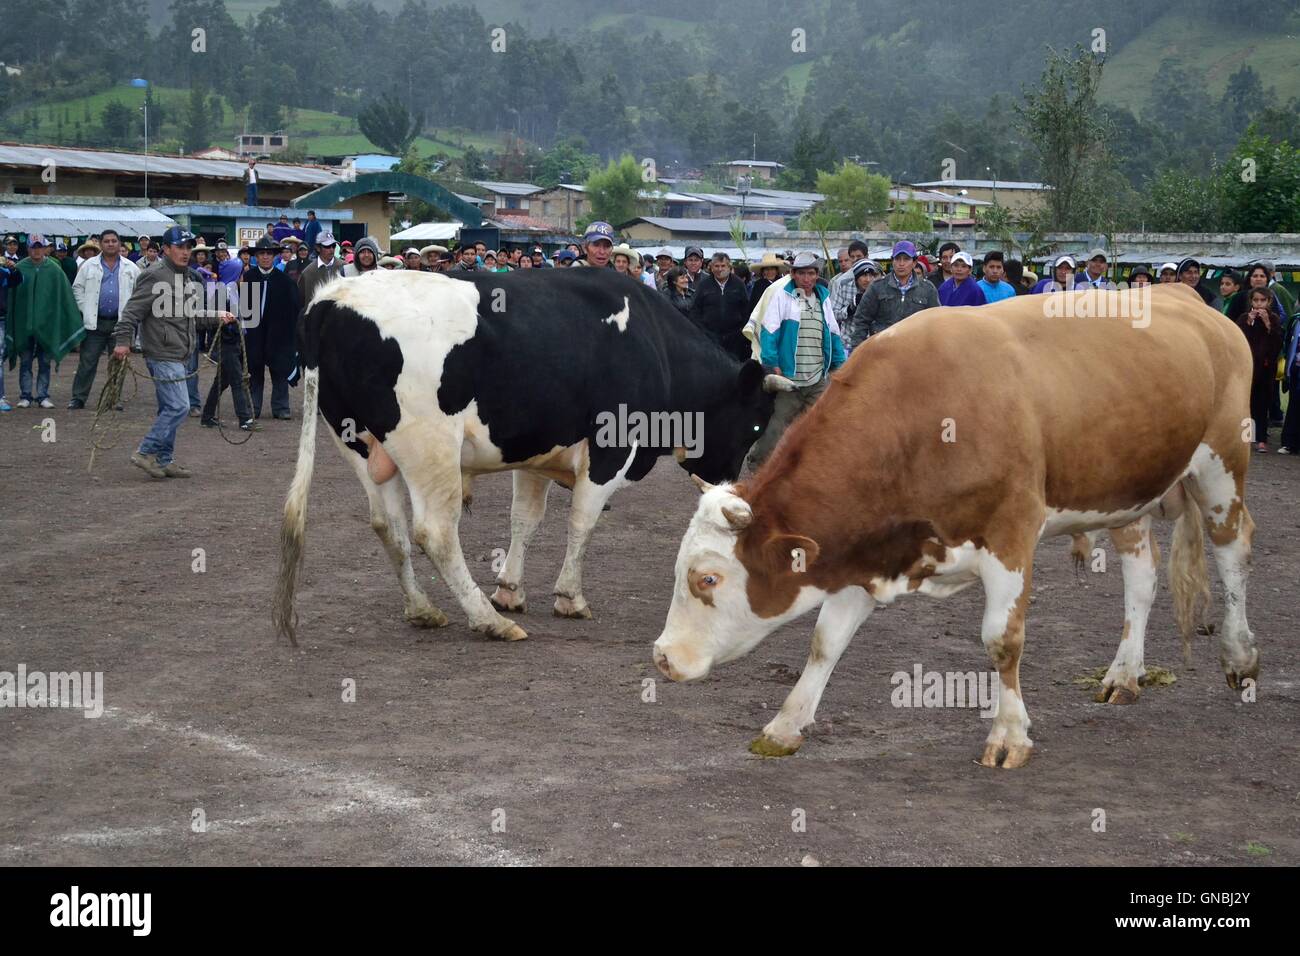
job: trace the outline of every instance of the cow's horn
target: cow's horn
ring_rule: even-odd
[[[763,385],[763,391],[771,393],[785,391],[793,391],[796,387],[795,383],[786,377],[776,374],[768,374],[764,376]]]
[[[696,474],[692,473],[690,477],[702,493],[706,493],[716,487],[703,479]]]
[[[735,530],[739,531],[748,527],[751,523],[753,519],[753,512],[747,508],[737,508],[724,506],[722,509],[722,514],[730,526]]]

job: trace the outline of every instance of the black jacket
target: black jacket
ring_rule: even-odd
[[[751,353],[751,345],[741,332],[749,319],[749,298],[743,282],[736,275],[730,274],[724,287],[720,287],[716,279],[711,275],[701,279],[696,285],[690,315],[691,319],[727,351],[741,360],[749,358]]]
[[[753,283],[749,293],[749,314],[752,315],[766,289],[774,283],[760,276]]]
[[[694,299],[689,287],[687,291],[684,295],[680,295],[674,290],[665,290],[664,294],[669,301],[679,312],[685,319],[690,319]]]
[[[253,309],[258,324],[247,328],[246,342],[250,368],[259,368],[264,364],[277,372],[287,373],[295,365],[296,349],[295,332],[300,303],[297,284],[283,272],[274,268],[265,278],[255,265],[246,271],[240,283],[241,302]],[[264,304],[262,294],[266,284]]]

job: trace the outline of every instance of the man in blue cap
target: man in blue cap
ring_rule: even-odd
[[[925,279],[915,277],[914,270],[917,253],[913,242],[902,240],[895,244],[892,251],[892,267],[887,277],[872,283],[862,296],[850,322],[848,346],[850,351],[871,335],[881,332],[916,312],[937,306],[939,302],[935,286]]]
[[[584,246],[585,260],[580,260],[575,264],[601,268],[611,268],[610,259],[615,231],[609,223],[602,221],[594,221],[588,227],[584,236]]]
[[[137,327],[141,330],[142,347],[149,374],[154,380],[159,411],[154,424],[129,461],[156,479],[191,477],[189,471],[173,459],[176,432],[189,413],[186,363],[196,347],[197,328],[212,328],[237,321],[229,311],[205,309],[205,282],[189,264],[194,235],[175,225],[161,236],[162,257],[142,272],[114,330],[114,359],[126,361]]]

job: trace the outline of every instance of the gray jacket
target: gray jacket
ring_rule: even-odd
[[[145,358],[157,361],[187,361],[196,348],[196,328],[216,328],[224,309],[210,309],[205,284],[193,268],[178,269],[165,256],[142,271],[114,329],[114,346],[130,346],[138,328]]]
[[[867,338],[884,330],[916,312],[939,305],[937,292],[933,284],[924,279],[915,279],[905,294],[900,288],[892,270],[888,275],[874,282],[863,295],[850,321],[847,342],[850,350]]]
[[[300,272],[297,282],[300,294],[300,299],[303,309],[307,307],[318,290],[326,284],[336,278],[343,275],[346,263],[337,254],[328,266],[324,266],[319,258],[314,259]]]

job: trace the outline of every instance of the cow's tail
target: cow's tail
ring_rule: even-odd
[[[308,494],[314,469],[319,396],[319,348],[320,306],[305,314],[300,331],[300,352],[305,367],[302,421],[296,469],[285,504],[280,536],[281,560],[273,608],[273,621],[277,634],[288,637],[291,644],[296,647],[297,614],[294,605],[296,586],[303,559]]]
[[[1182,640],[1185,666],[1190,666],[1192,638],[1202,623],[1210,602],[1204,538],[1204,519],[1199,505],[1192,494],[1185,492],[1183,509],[1177,519],[1173,531],[1170,556],[1169,573],[1176,619]]]

